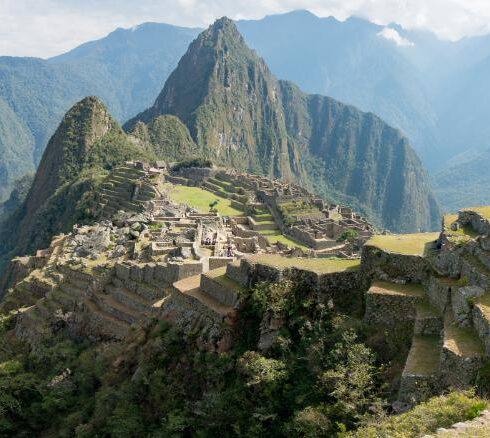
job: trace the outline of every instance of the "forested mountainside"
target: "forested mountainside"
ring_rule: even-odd
[[[460,206],[465,204],[474,206],[486,204],[490,198],[490,176],[488,171],[490,168],[490,148],[485,151],[461,156],[450,165],[447,169],[435,174],[433,180],[434,192],[439,199],[444,199],[444,207],[451,211],[456,211]]]
[[[292,83],[277,80],[262,59],[246,45],[233,22],[225,18],[218,21],[195,40],[170,76],[154,105],[127,123],[124,128],[130,132],[137,122],[151,123],[158,116],[171,113],[182,121],[199,147],[201,155],[230,167],[296,181],[331,199],[350,203],[380,225],[393,230],[429,229],[437,225],[439,213],[437,203],[430,191],[427,175],[407,139],[397,130],[389,126],[373,114],[365,113],[327,97],[305,94]]]
[[[48,144],[31,186],[26,196],[15,191],[9,201],[14,204],[0,229],[0,263],[4,263],[16,255],[33,252],[49,244],[53,235],[71,229],[75,223],[82,223],[92,220],[96,215],[99,207],[95,201],[95,191],[109,169],[130,159],[155,159],[154,154],[139,142],[130,140],[122,130],[116,120],[110,116],[105,106],[96,97],[87,97],[70,109]],[[14,201],[17,197],[26,198],[22,203]],[[23,184],[29,186],[29,181]]]
[[[0,179],[2,183],[0,190],[0,201],[7,199],[16,178],[34,171],[40,160],[47,143],[66,111],[79,100],[89,95],[97,95],[106,103],[117,120],[123,121],[150,105],[162,87],[167,76],[173,69],[191,41],[197,35],[198,30],[160,24],[147,23],[131,30],[117,29],[105,38],[84,44],[65,54],[46,60],[30,58],[0,57]]]
[[[486,150],[490,145],[490,134],[485,127],[487,83],[490,48],[488,36],[468,38],[457,42],[441,41],[428,32],[408,31],[396,25],[384,27],[354,17],[341,22],[331,18],[319,18],[305,11],[295,11],[258,20],[243,20],[236,23],[247,44],[263,57],[275,75],[282,79],[292,80],[306,92],[327,95],[365,111],[373,112],[406,135],[417,153],[431,172],[442,171],[449,167],[452,158]],[[0,176],[5,183],[0,192],[0,200],[6,200],[16,178],[34,170],[50,137],[64,114],[73,104],[88,95],[97,95],[104,101],[115,118],[122,122],[151,105],[171,72],[199,30],[154,23],[146,23],[131,29],[118,29],[102,39],[85,44],[67,53],[48,60],[7,57],[0,57],[0,130]],[[453,208],[454,202],[441,200],[446,209]],[[458,191],[455,198],[462,198],[465,193]]]

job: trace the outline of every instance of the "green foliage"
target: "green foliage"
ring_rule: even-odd
[[[348,436],[363,438],[375,438],[379,437],[394,438],[408,438],[416,436],[421,436],[435,432],[437,428],[450,426],[455,423],[473,419],[482,411],[487,407],[487,402],[481,399],[477,398],[471,392],[453,392],[445,396],[435,397],[417,406],[411,411],[401,415],[391,417],[386,420],[362,428]]]
[[[350,242],[355,240],[358,236],[358,231],[356,230],[350,229],[345,231],[338,237],[337,241],[341,242],[348,241]]]
[[[456,283],[458,285],[456,286],[462,287],[467,286],[469,283],[469,278],[467,276],[463,276],[459,278]]]
[[[286,366],[282,361],[273,359],[266,358],[254,351],[247,351],[238,359],[237,364],[238,370],[245,378],[246,386],[266,386],[277,387],[287,376]]]
[[[191,158],[193,159],[184,160],[179,162],[175,164],[172,168],[173,171],[178,171],[185,168],[199,167],[200,168],[209,168],[213,166],[213,164],[210,160],[202,158]]]
[[[219,210],[215,207],[219,204],[219,200],[217,199],[216,199],[209,203],[209,212],[214,213],[215,213]]]

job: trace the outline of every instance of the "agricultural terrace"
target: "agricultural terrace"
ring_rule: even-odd
[[[433,247],[433,245],[439,236],[439,233],[434,232],[432,233],[396,234],[392,235],[376,235],[367,241],[366,245],[374,246],[384,251],[406,255],[425,256]]]
[[[215,207],[218,213],[223,216],[243,216],[244,212],[237,209],[231,206],[231,200],[219,196],[206,190],[197,187],[193,187],[178,185],[166,185],[169,198],[177,202],[186,204],[198,210],[203,213],[209,212],[210,206],[211,203],[217,200],[219,201]]]
[[[249,258],[250,261],[279,268],[297,268],[312,271],[323,274],[356,270],[360,267],[360,259],[326,258],[306,258],[286,257],[276,254],[262,254]]]
[[[257,231],[262,235],[267,238],[268,241],[272,244],[277,243],[275,242],[280,242],[287,245],[291,248],[294,247],[298,247],[304,250],[308,250],[308,247],[282,234],[278,228],[272,230],[263,230]]]

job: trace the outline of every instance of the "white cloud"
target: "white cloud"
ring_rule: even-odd
[[[404,47],[410,47],[415,46],[413,42],[401,36],[398,31],[392,28],[386,27],[380,31],[377,35],[387,40],[394,42],[397,46]]]
[[[408,29],[429,29],[442,38],[455,40],[464,36],[490,32],[490,0],[232,0],[41,0],[0,0],[0,55],[16,55],[49,57],[58,54],[86,41],[102,37],[117,27],[129,28],[146,21],[163,22],[184,26],[205,27],[217,18],[225,15],[233,19],[257,19],[269,14],[280,13],[297,9],[307,9],[319,16],[325,17],[331,15],[342,20],[354,14],[382,25],[396,22]]]

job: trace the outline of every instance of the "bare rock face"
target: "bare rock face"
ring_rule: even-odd
[[[270,313],[266,313],[263,318],[260,325],[260,337],[257,346],[260,351],[265,352],[269,350],[273,346],[284,323],[284,318],[273,315]]]

